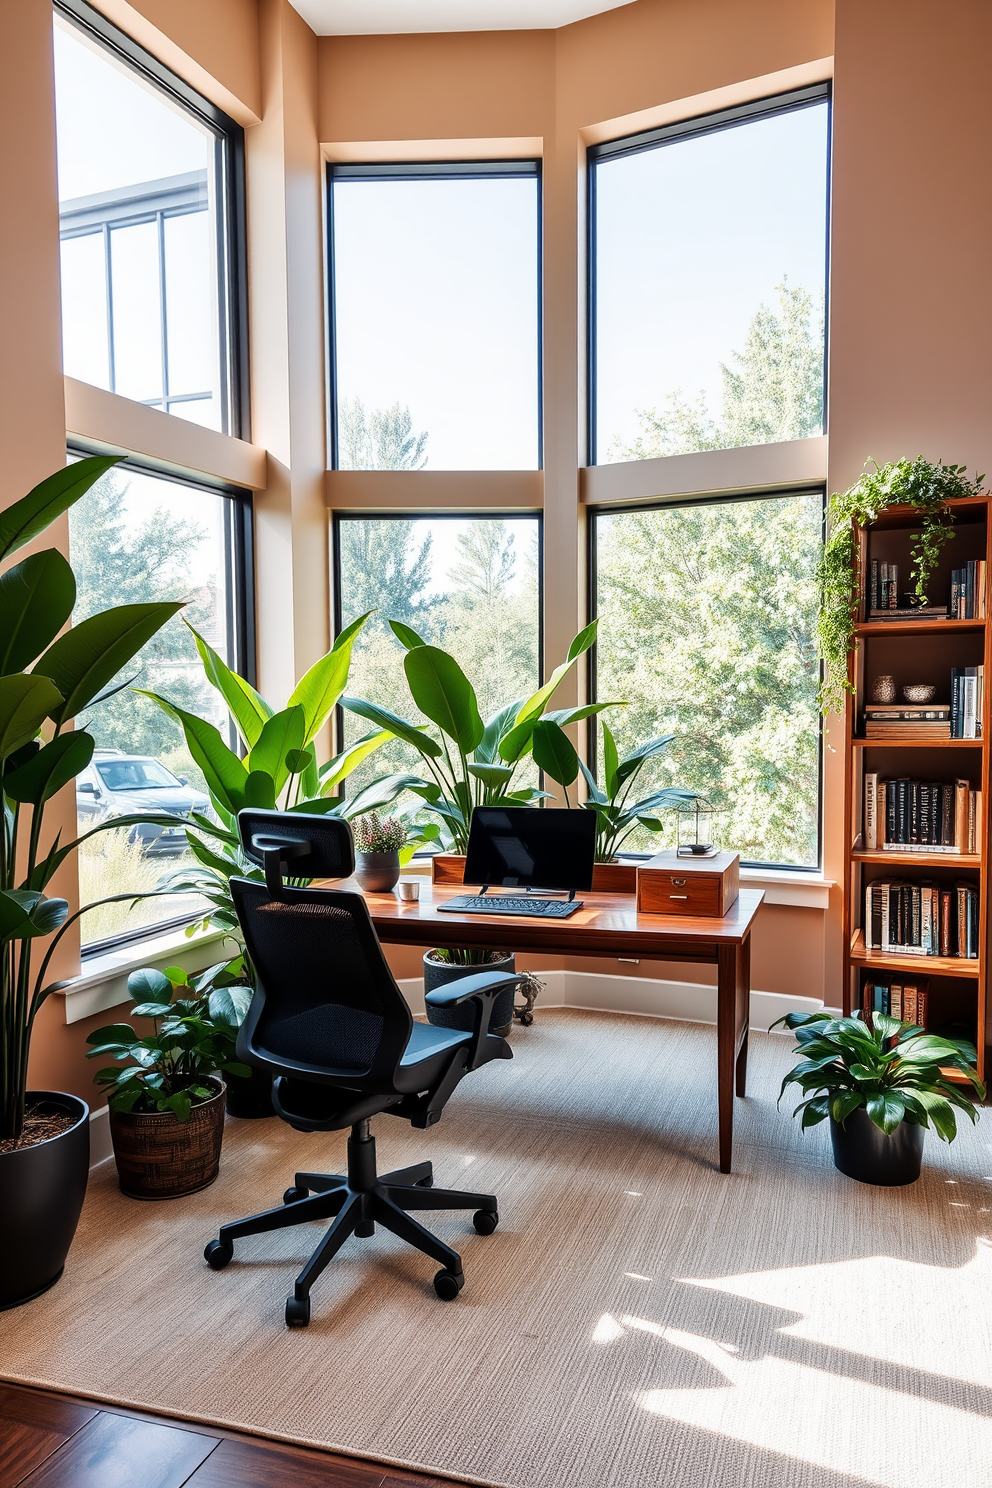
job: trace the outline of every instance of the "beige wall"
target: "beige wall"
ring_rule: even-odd
[[[984,429],[990,391],[985,349],[992,293],[984,261],[992,130],[983,100],[983,60],[990,54],[992,11],[984,0],[958,0],[939,11],[917,0],[749,0],[644,0],[553,32],[316,39],[285,0],[102,0],[102,8],[146,47],[249,126],[248,152],[254,438],[268,450],[268,484],[258,506],[260,650],[263,685],[277,701],[328,640],[328,579],[323,505],[324,419],[321,145],[330,154],[403,147],[411,154],[543,150],[545,178],[546,517],[548,657],[555,661],[584,614],[580,501],[583,314],[581,244],[582,161],[586,142],[813,75],[836,53],[829,455],[831,488],[846,486],[867,456],[925,453],[992,469]],[[0,221],[0,407],[5,453],[0,502],[11,501],[63,459],[65,425],[58,339],[57,213],[48,0],[22,0],[0,8],[0,111],[9,148],[0,161],[4,200],[18,205]],[[830,912],[775,906],[764,910],[755,936],[754,983],[765,990],[839,995],[838,895]],[[79,1041],[89,1025],[60,1026],[54,1005],[36,1040],[34,1078],[85,1092],[91,1088]],[[840,870],[843,760],[827,747],[827,872]],[[397,970],[413,975],[416,953],[397,951]]]

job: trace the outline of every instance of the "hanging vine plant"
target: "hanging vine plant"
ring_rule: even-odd
[[[853,691],[848,674],[848,657],[856,645],[855,624],[861,593],[859,566],[856,562],[855,527],[873,522],[888,506],[903,505],[914,507],[922,514],[921,531],[912,536],[910,580],[919,603],[927,603],[927,585],[946,543],[953,537],[954,514],[946,505],[949,499],[977,496],[985,476],[967,479],[966,467],[926,461],[922,456],[911,461],[905,458],[880,466],[872,460],[856,483],[843,493],[831,495],[828,505],[828,535],[819,566],[820,609],[817,626],[818,649],[824,668],[819,700],[824,713],[842,711],[846,693]]]

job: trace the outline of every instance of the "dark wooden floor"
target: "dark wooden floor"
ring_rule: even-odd
[[[115,1406],[94,1405],[81,1399],[0,1382],[0,1488],[453,1488],[452,1480],[432,1478],[194,1423],[180,1423]]]

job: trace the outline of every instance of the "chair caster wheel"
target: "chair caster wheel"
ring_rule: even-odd
[[[434,1288],[439,1299],[447,1301],[454,1300],[464,1285],[464,1276],[462,1272],[456,1273],[443,1268],[434,1276]]]
[[[488,1211],[477,1211],[473,1216],[473,1222],[476,1232],[481,1235],[491,1235],[495,1230],[499,1221],[498,1212]]]
[[[233,1246],[216,1238],[208,1243],[204,1251],[204,1257],[210,1267],[215,1270],[221,1270],[233,1259]]]
[[[294,1185],[287,1188],[283,1195],[283,1203],[287,1205],[297,1202],[309,1196],[309,1190]]]
[[[299,1298],[294,1295],[287,1298],[285,1314],[286,1326],[291,1327],[304,1327],[309,1324],[311,1312],[311,1306],[309,1297]]]

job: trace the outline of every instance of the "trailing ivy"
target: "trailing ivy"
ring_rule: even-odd
[[[898,505],[914,507],[922,514],[921,531],[912,536],[910,581],[921,604],[927,601],[927,583],[947,542],[952,538],[954,514],[945,505],[951,499],[978,495],[984,476],[969,480],[964,466],[928,462],[921,456],[911,461],[905,458],[880,466],[872,460],[856,483],[842,494],[831,494],[828,505],[828,534],[818,571],[821,600],[817,628],[818,649],[824,668],[819,700],[824,713],[842,711],[846,693],[854,691],[848,676],[848,657],[856,645],[855,625],[861,590],[854,528],[874,522],[887,507]]]

